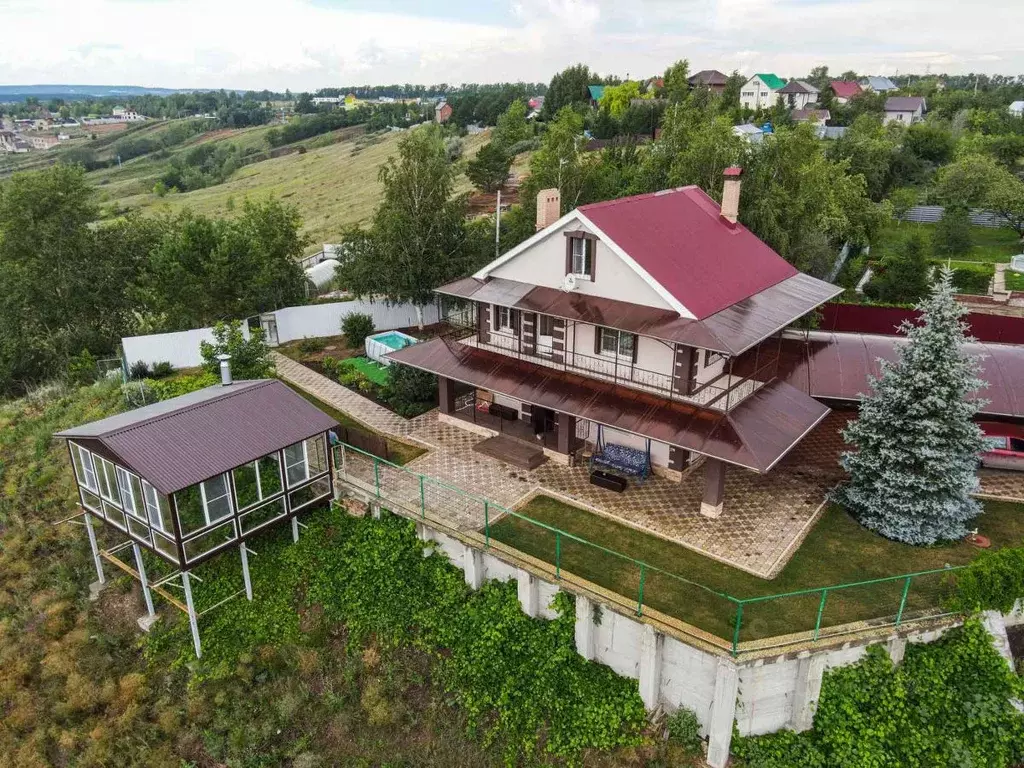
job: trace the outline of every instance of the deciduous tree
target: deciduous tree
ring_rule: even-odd
[[[894,362],[881,362],[881,377],[871,380],[871,390],[860,403],[859,418],[848,425],[843,437],[854,449],[841,455],[841,465],[851,476],[836,497],[866,526],[887,538],[921,546],[964,537],[969,522],[980,514],[981,506],[972,496],[977,487],[976,461],[985,444],[982,432],[973,419],[982,403],[975,396],[983,383],[979,378],[979,363],[964,350],[967,328],[962,319],[967,310],[955,301],[950,272],[944,268],[929,297],[920,306],[922,316],[919,324],[905,324],[903,331],[908,338]]]

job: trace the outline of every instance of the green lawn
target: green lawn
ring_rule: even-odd
[[[769,582],[664,540],[546,496],[536,497],[520,511],[523,515],[718,591],[741,599],[855,582],[967,563],[981,552],[965,542],[943,547],[919,548],[897,544],[869,532],[838,507],[829,508],[779,576]],[[723,638],[731,639],[735,607],[731,602],[708,591],[663,574],[647,572],[644,582],[644,603]],[[625,559],[563,538],[561,545],[561,567],[635,601],[640,583],[639,568]],[[744,606],[742,641],[814,629],[821,593]],[[823,614],[823,627],[896,614],[903,582],[892,582],[830,593]],[[531,555],[554,563],[556,538],[552,532],[511,516],[490,527],[490,536]],[[985,501],[985,514],[977,521],[981,532],[991,538],[995,547],[1020,545],[1024,539],[1024,505]],[[936,605],[944,591],[942,574],[915,580],[908,596],[907,612]]]
[[[380,435],[380,433],[345,413],[334,408],[298,387],[297,387],[284,380],[284,383],[309,402],[332,417],[341,425],[352,427],[371,433]],[[388,446],[389,461],[395,464],[404,465],[425,453],[425,449],[415,446],[381,435],[387,440]]]
[[[358,357],[349,358],[341,362],[341,365],[352,368],[361,373],[369,380],[381,386],[387,385],[389,381],[389,375],[388,368],[363,356]]]
[[[1004,274],[1006,289],[1012,291],[1024,291],[1024,274],[1019,273],[1008,269]]]
[[[971,235],[973,246],[969,253],[959,257],[960,260],[976,262],[1008,263],[1012,257],[1022,251],[1020,239],[1012,229],[971,226]],[[878,261],[893,250],[899,242],[914,233],[922,233],[929,243],[936,225],[907,222],[900,223],[891,222],[879,233],[871,247],[871,259]]]

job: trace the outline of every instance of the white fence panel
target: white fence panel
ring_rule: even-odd
[[[416,306],[408,303],[388,306],[385,302],[351,301],[309,305],[285,308],[271,313],[265,313],[262,317],[273,315],[277,326],[278,342],[283,343],[302,338],[340,335],[342,318],[353,313],[363,313],[371,315],[376,331],[417,326]],[[439,314],[436,304],[429,304],[423,307],[423,320],[426,325],[438,322]]]
[[[170,362],[175,368],[185,368],[198,366],[203,362],[200,353],[200,341],[213,342],[212,328],[207,327],[193,330],[129,337],[124,337],[121,342],[126,363],[129,367],[137,361],[143,361],[150,365],[164,361]],[[242,331],[246,338],[250,337],[248,327],[243,323]]]

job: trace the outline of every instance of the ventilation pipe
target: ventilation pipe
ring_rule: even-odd
[[[555,188],[541,190],[537,196],[536,227],[536,231],[540,231],[548,227],[560,218],[560,190]]]
[[[233,381],[232,376],[230,363],[231,357],[229,354],[221,354],[216,357],[220,362],[220,368],[221,382],[222,386],[227,386],[231,385]]]
[[[735,226],[738,220],[741,184],[742,167],[732,166],[725,169],[724,176],[723,194],[721,208],[721,216],[729,226]]]

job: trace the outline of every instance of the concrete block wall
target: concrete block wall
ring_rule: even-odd
[[[714,768],[727,765],[734,723],[740,735],[758,735],[789,728],[800,731],[811,727],[824,673],[830,668],[856,663],[867,652],[864,644],[788,654],[738,663],[727,656],[707,651],[656,630],[654,626],[616,607],[600,604],[584,595],[576,594],[576,647],[581,656],[607,666],[624,677],[637,680],[639,694],[649,710],[686,708],[695,712],[708,744],[707,763]],[[561,587],[501,558],[497,553],[472,546],[418,521],[417,536],[432,543],[455,565],[464,571],[468,585],[478,589],[485,579],[516,580],[520,605],[528,616],[549,619],[557,617],[550,604]],[[939,629],[882,640],[896,663],[902,659],[907,642],[931,642],[945,631]],[[998,648],[1006,638],[1002,616],[989,614],[984,618]]]

